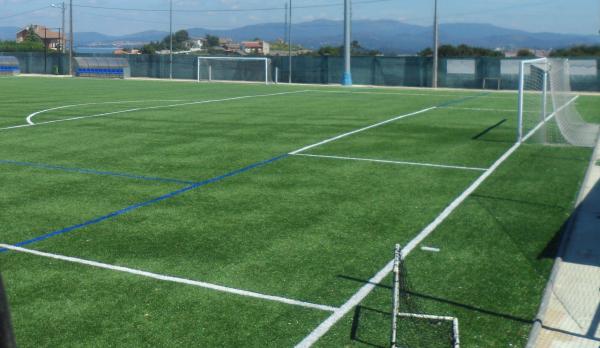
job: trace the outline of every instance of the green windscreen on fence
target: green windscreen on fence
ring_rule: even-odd
[[[439,68],[439,86],[450,88],[495,89],[516,90],[518,86],[519,58],[465,58],[440,59]],[[422,87],[431,87],[432,58],[428,57],[361,57],[352,58],[353,84],[362,85]],[[174,55],[171,72],[169,55],[122,55],[118,56],[128,60],[131,70],[131,77],[168,78],[197,80],[197,55]],[[298,56],[292,58],[292,82],[297,83],[326,84],[339,84],[342,78],[343,68],[343,58],[328,56]],[[64,74],[68,73],[68,57],[60,53],[45,54],[41,52],[26,53],[18,52],[10,52],[2,55],[17,56],[22,73],[51,74],[55,73]],[[579,58],[569,59],[572,90],[577,91],[600,91],[599,58]],[[271,76],[276,76],[275,69],[280,82],[287,82],[289,78],[288,56],[271,56]],[[78,54],[77,56],[106,56],[108,55]]]

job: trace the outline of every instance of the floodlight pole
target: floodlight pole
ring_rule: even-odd
[[[73,75],[73,59],[74,43],[73,22],[73,0],[70,0],[69,17],[69,22],[70,30],[69,28],[70,36],[70,40],[69,59],[69,73],[72,77]]]
[[[433,37],[433,56],[432,79],[432,88],[438,88],[438,77],[439,55],[439,31],[438,8],[438,0],[434,0],[434,14]]]
[[[289,0],[289,12],[288,33],[288,81],[290,85],[292,82],[292,12],[292,0]]]
[[[169,78],[172,79],[173,77],[173,2],[174,1],[170,0],[170,47],[169,74]]]
[[[65,52],[66,54],[66,47],[65,32],[66,34],[65,25],[65,12],[66,8],[65,3],[64,1],[62,4],[61,11],[62,9],[62,29],[61,46],[63,55]]]
[[[342,83],[343,86],[352,86],[351,63],[351,0],[344,0],[344,71]]]

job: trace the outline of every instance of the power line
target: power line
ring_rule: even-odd
[[[285,7],[265,7],[263,8],[230,9],[208,9],[204,10],[182,9],[174,9],[173,12],[194,13],[211,13],[224,12],[229,13],[246,12],[280,11],[285,10]],[[73,6],[75,7],[106,10],[126,11],[147,12],[169,12],[169,9],[159,9],[137,8],[129,8],[113,7],[89,5],[74,4]],[[343,7],[343,4],[337,3],[329,3],[327,4],[304,5],[298,6],[294,6],[294,9],[309,9],[316,8],[339,7]],[[362,1],[355,1],[354,5],[386,2],[390,2],[394,0],[366,0]]]
[[[7,16],[1,17],[0,16],[0,20],[7,19],[24,15],[39,11],[52,7],[50,6],[47,6],[43,7],[31,10],[13,14]]]

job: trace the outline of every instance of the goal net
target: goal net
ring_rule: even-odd
[[[399,245],[396,245],[393,274],[394,278],[391,338],[390,347],[395,348],[460,348],[458,321],[456,317],[433,315],[424,313],[425,304],[423,297],[414,291],[410,283],[404,259]]]
[[[267,84],[272,83],[271,64],[270,58],[252,57],[199,57],[197,64],[197,78],[198,82],[205,81],[228,81],[251,82],[261,82]]]
[[[571,91],[569,61],[564,59],[549,59],[544,58],[540,59],[522,61],[520,71],[519,96],[519,142],[529,141],[533,143],[554,144],[561,144],[585,147],[594,147],[600,130],[598,125],[587,123],[582,117],[576,107],[579,96]]]

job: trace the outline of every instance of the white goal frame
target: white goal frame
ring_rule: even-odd
[[[550,66],[550,60],[545,58],[525,60],[520,62],[519,77],[518,104],[518,142],[521,143],[524,141],[524,115],[525,85],[526,66],[534,64],[539,65],[545,65],[542,90],[542,100],[540,100],[542,107],[542,111],[540,117],[540,121],[542,125],[545,125],[547,118],[548,79],[548,77]]]
[[[264,72],[265,78],[264,83],[268,85],[269,83],[269,63],[270,59],[265,57],[197,57],[197,80],[200,84],[201,80],[200,78],[201,62],[204,61],[220,61],[218,60],[225,61],[264,61]],[[208,80],[210,83],[212,80],[212,68],[209,63]]]

